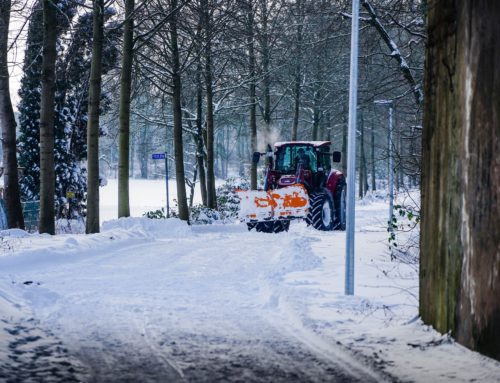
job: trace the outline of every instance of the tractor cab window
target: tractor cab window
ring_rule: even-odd
[[[329,148],[325,147],[321,147],[318,153],[318,167],[324,168],[323,169],[328,173],[331,169],[331,155],[329,151]]]
[[[290,146],[286,146],[279,149],[276,156],[276,170],[283,174],[294,174],[300,161],[305,169],[315,172],[317,171],[317,165],[316,154],[313,147],[309,145],[292,145]]]

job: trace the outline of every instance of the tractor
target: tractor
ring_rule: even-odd
[[[306,223],[318,230],[326,231],[335,230],[345,230],[345,200],[346,186],[345,177],[341,171],[332,168],[331,162],[338,163],[341,158],[341,152],[330,152],[331,141],[292,141],[275,143],[273,150],[269,144],[266,153],[254,152],[252,159],[253,163],[258,164],[261,157],[265,157],[266,167],[263,190],[257,190],[237,191],[240,201],[239,218],[246,223],[249,230],[254,229],[259,232],[274,233],[288,231],[291,219],[305,219]]]

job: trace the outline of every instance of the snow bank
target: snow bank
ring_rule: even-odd
[[[10,237],[11,238],[24,238],[30,235],[29,233],[23,230],[19,229],[8,229],[6,230],[1,230],[0,233],[0,238]]]
[[[103,224],[101,233],[89,235],[75,235],[71,234],[53,236],[46,234],[31,234],[18,229],[5,230],[0,232],[0,237],[2,241],[0,249],[0,268],[5,272],[12,270],[25,270],[46,267],[59,263],[72,262],[77,258],[86,258],[98,256],[105,250],[112,252],[137,243],[152,242],[158,239],[169,238],[181,238],[192,234],[191,228],[184,222],[178,219],[156,220],[145,218],[134,218],[130,217],[109,221]]]
[[[307,237],[303,237],[301,238],[295,238],[290,241],[283,250],[277,265],[277,270],[271,273],[271,277],[281,277],[289,273],[297,271],[306,271],[314,269],[322,265],[322,259],[313,253],[311,246],[312,239]]]
[[[142,232],[147,236],[151,236],[155,238],[172,238],[190,236],[192,233],[191,229],[186,222],[176,218],[164,219],[151,219],[143,217],[128,217],[104,222],[102,226],[102,232],[108,232],[120,229],[131,231]]]

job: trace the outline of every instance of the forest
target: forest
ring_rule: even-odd
[[[54,145],[55,211],[62,218],[68,190],[75,194],[73,212],[92,215],[87,180],[111,177],[120,179],[120,216],[128,216],[127,177],[156,178],[165,176],[163,167],[151,160],[151,153],[167,152],[177,181],[178,213],[181,219],[188,219],[190,189],[199,183],[205,207],[215,208],[215,179],[237,174],[252,179],[252,186],[256,188],[257,170],[251,166],[251,153],[279,141],[294,140],[332,141],[336,150],[346,153],[350,38],[350,1],[210,1],[93,2],[61,1],[52,24],[55,47]],[[361,20],[359,110],[359,195],[384,186],[388,175],[387,155],[390,144],[395,154],[396,188],[417,187],[419,182],[423,61],[425,48],[424,5],[417,1],[365,2]],[[9,49],[25,49],[22,70],[17,118],[19,122],[19,166],[25,170],[19,184],[22,201],[40,200],[43,187],[39,180],[44,165],[38,151],[43,78],[43,61],[40,52],[43,45],[43,0],[30,5],[14,2],[10,10],[13,18],[26,17]],[[90,72],[98,67],[100,83],[97,118],[91,114],[91,85],[98,85]],[[388,144],[388,107],[376,103],[381,100],[392,100],[394,109],[394,139]],[[97,153],[87,138],[90,121],[100,144]],[[96,25],[101,27],[102,47],[96,44]],[[93,174],[90,165],[92,155],[99,170]],[[94,62],[96,50],[100,51],[99,63]],[[103,10],[99,20],[94,9]],[[341,169],[346,168],[344,155]]]

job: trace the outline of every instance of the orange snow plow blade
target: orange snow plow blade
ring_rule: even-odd
[[[238,191],[238,196],[240,200],[239,216],[240,220],[247,222],[264,221],[278,219],[305,218],[308,212],[309,204],[309,198],[306,190],[300,183],[282,188],[267,191],[257,191],[253,190],[243,191]]]

